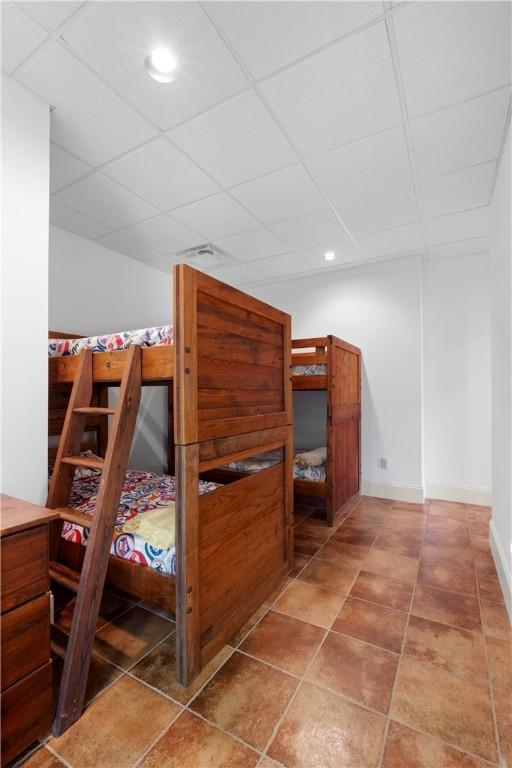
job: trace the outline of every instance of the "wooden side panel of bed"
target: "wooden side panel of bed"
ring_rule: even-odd
[[[185,685],[243,624],[291,568],[292,549],[290,536],[292,509],[291,450],[290,316],[182,264],[174,268],[175,347],[176,351],[174,387],[176,462],[178,484],[177,507],[177,552],[176,599],[178,679]],[[283,461],[261,472],[244,477],[201,497],[196,490],[199,473],[274,448],[283,449]]]
[[[360,371],[361,361],[359,349],[335,337],[330,337],[328,375],[329,380],[328,393],[328,472],[332,478],[330,485],[327,509],[328,517],[328,525],[332,523],[337,512],[351,497],[359,491],[360,481],[360,436],[361,396]]]

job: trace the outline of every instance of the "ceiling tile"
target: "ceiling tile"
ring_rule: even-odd
[[[61,228],[69,231],[86,238],[93,239],[110,232],[109,228],[78,213],[61,205],[52,199],[50,202],[50,223]]]
[[[171,128],[247,87],[247,81],[239,66],[198,4],[194,2],[124,2],[120,14],[118,2],[95,2],[64,35],[64,39],[106,80],[160,128]],[[169,84],[158,83],[149,77],[144,68],[144,58],[158,46],[169,46],[179,60],[180,72],[176,81]]]
[[[359,252],[350,239],[346,238],[335,242],[329,242],[328,246],[318,246],[301,251],[299,255],[309,269],[322,270],[327,270],[332,269],[344,264],[359,262],[361,259]],[[332,261],[325,261],[324,256],[326,250],[332,251],[336,254],[336,259]]]
[[[68,0],[33,0],[35,1],[18,2],[18,5],[26,11],[38,22],[51,31],[55,30],[73,13],[83,4],[83,2]]]
[[[332,211],[325,209],[317,212],[307,214],[270,225],[269,228],[281,241],[292,249],[303,249],[316,245],[346,238],[346,232]]]
[[[357,243],[364,258],[368,259],[387,256],[394,254],[402,254],[421,251],[424,249],[421,231],[419,224],[415,223],[390,229],[361,237],[357,238]]]
[[[394,16],[398,49],[409,115],[413,117],[463,101],[484,92],[499,88],[510,83],[510,2],[416,2],[410,4]]]
[[[311,156],[385,129],[401,122],[400,108],[384,22],[352,36],[262,83],[263,92],[292,139],[304,155]]]
[[[15,4],[4,0],[0,3],[1,35],[1,62],[3,71],[10,73],[36,49],[41,43],[49,37],[48,33],[43,29],[29,16]]]
[[[266,229],[262,228],[215,241],[215,245],[240,261],[247,262],[279,254],[287,250],[285,246],[270,232]]]
[[[297,156],[255,93],[249,92],[223,104],[178,128],[170,134],[173,141],[223,185],[229,187],[260,175],[293,163],[297,161]]]
[[[152,127],[92,74],[59,44],[54,44],[17,74],[17,78],[55,107],[51,114],[51,138],[58,144],[92,165],[98,165],[151,138],[156,132]]]
[[[259,222],[254,218],[234,200],[225,193],[220,193],[177,209],[172,212],[172,216],[193,230],[202,234],[207,240],[212,241],[253,229],[258,228]]]
[[[262,280],[262,275],[251,265],[242,264],[244,265],[235,265],[208,272],[213,275],[219,280],[231,285],[242,285],[248,283]]]
[[[495,159],[499,156],[510,98],[510,89],[507,88],[411,122],[410,126],[416,171],[419,178],[429,178]]]
[[[445,215],[455,212],[488,205],[490,196],[492,182],[496,164],[493,162],[451,173],[433,179],[420,182],[420,193],[424,217],[428,219]]]
[[[90,170],[90,166],[78,159],[74,157],[64,150],[51,143],[50,148],[50,191],[52,194],[58,190],[70,184]]]
[[[102,169],[104,173],[139,195],[163,211],[169,210],[206,196],[219,190],[218,185],[168,141],[164,138],[158,138],[112,162]]]
[[[144,262],[146,266],[151,267],[167,274],[171,276],[173,267],[176,262],[169,256],[161,256],[154,259],[152,259]]]
[[[96,242],[106,247],[142,262],[147,262],[158,259],[160,255],[148,246],[132,239],[119,232],[115,232],[96,239]]]
[[[161,215],[135,224],[123,230],[122,234],[148,245],[159,254],[166,254],[175,253],[204,243],[203,238],[167,215]]]
[[[152,206],[100,173],[96,173],[80,181],[55,195],[55,200],[78,212],[115,229],[127,226],[140,220],[156,215],[158,211]]]
[[[491,232],[490,217],[490,207],[487,206],[424,221],[424,228],[425,236],[429,245],[435,245],[457,241],[488,236]]]
[[[490,248],[489,238],[488,237],[474,239],[437,246],[429,249],[430,257],[435,260],[440,259],[469,256],[488,252]]]
[[[220,25],[244,60],[254,77],[258,79],[306,55],[371,20],[383,12],[382,2],[326,2],[317,0],[300,2],[208,2],[204,5]]]
[[[232,194],[256,216],[265,223],[270,223],[286,219],[325,207],[325,200],[302,165],[294,165],[237,187],[231,190]]]
[[[269,258],[256,262],[252,265],[259,271],[264,278],[271,278],[285,276],[291,276],[301,274],[308,271],[309,267],[302,259],[300,254],[294,253],[287,253]]]
[[[411,223],[418,220],[418,213],[415,194],[411,185],[401,188],[390,187],[387,191],[336,205],[337,210],[342,219],[353,235],[363,235]]]
[[[404,186],[412,183],[412,178],[406,141],[403,127],[399,126],[373,136],[308,160],[308,165],[319,186],[331,201],[343,202],[395,186]]]

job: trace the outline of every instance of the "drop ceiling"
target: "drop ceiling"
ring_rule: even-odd
[[[181,259],[181,252],[210,242],[226,254],[230,265],[206,270],[231,284],[248,285],[415,254],[426,260],[479,253],[488,250],[489,209],[511,109],[510,4],[506,2],[125,2],[2,2],[2,69],[51,104],[51,221],[56,225],[164,271]],[[145,55],[159,45],[169,45],[180,60],[180,77],[172,84],[156,84],[143,69]],[[337,261],[324,262],[324,251],[335,250]]]

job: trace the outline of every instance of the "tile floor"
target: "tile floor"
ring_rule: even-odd
[[[317,768],[483,768],[490,765],[512,765],[512,720],[511,631],[488,543],[489,509],[448,503],[417,505],[362,498],[350,515],[333,529],[326,529],[312,507],[296,506],[296,559],[294,572],[187,690],[175,683],[174,623],[166,617],[112,595],[106,596],[99,621],[85,712],[80,721],[60,738],[53,738],[26,758],[23,768],[125,768],[243,768],[258,767]],[[66,611],[59,616],[62,627],[70,620]]]

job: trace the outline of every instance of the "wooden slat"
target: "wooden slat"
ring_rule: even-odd
[[[76,467],[83,467],[93,469],[102,470],[104,466],[104,460],[99,457],[91,457],[79,455],[74,456],[66,456],[62,458],[62,463]]]
[[[303,349],[323,347],[327,347],[329,343],[328,337],[311,337],[313,338],[295,339],[292,340],[292,349]]]
[[[61,520],[69,522],[89,529],[92,525],[94,518],[93,514],[92,516],[69,507],[63,507],[55,510],[60,516]]]
[[[323,374],[319,375],[292,375],[292,384],[293,390],[301,391],[306,390],[323,390],[327,389],[327,376]]]
[[[57,561],[50,561],[49,570],[50,578],[70,590],[76,592],[78,592],[80,581],[80,573],[79,573]]]
[[[183,445],[198,441],[198,423],[197,400],[198,374],[197,341],[197,272],[186,265],[181,264],[174,267],[173,276],[174,300],[173,304],[174,320],[174,337],[176,360],[176,367],[174,383],[174,400],[176,417],[174,427],[175,444]]]
[[[199,446],[199,471],[205,471],[213,467],[241,458],[270,450],[269,445],[281,446],[285,445],[287,437],[287,426],[275,428],[201,442]]]
[[[327,355],[324,353],[309,352],[311,353],[292,353],[291,360],[292,366],[304,365],[305,366],[320,364],[327,365]]]
[[[106,407],[95,407],[92,406],[88,407],[83,407],[75,408],[74,411],[76,413],[82,413],[88,415],[107,416],[115,414],[115,409]]]
[[[239,333],[221,333],[207,325],[198,322],[198,355],[207,358],[221,359],[230,363],[245,363],[255,366],[261,365],[282,368],[283,362],[283,344],[271,344],[244,336]]]
[[[299,479],[294,479],[293,482],[295,496],[308,496],[314,498],[325,498],[327,495],[327,483],[323,481],[315,481]]]
[[[198,387],[228,390],[236,384],[237,389],[278,390],[282,391],[282,363],[279,368],[260,365],[256,366],[248,363],[234,363],[228,364],[223,360],[198,357]]]
[[[202,441],[211,439],[217,437],[222,437],[235,435],[283,426],[287,423],[287,413],[283,411],[279,413],[263,414],[252,416],[245,416],[225,419],[205,421],[200,423],[199,428],[199,440]]]
[[[142,383],[146,384],[161,383],[174,377],[174,345],[157,345],[155,346],[142,348]],[[113,385],[120,383],[129,348],[124,350],[100,352],[93,353],[93,363],[92,374],[93,382]],[[49,358],[49,378],[50,384],[72,383],[75,378],[75,374],[78,364],[79,354],[70,356]]]

